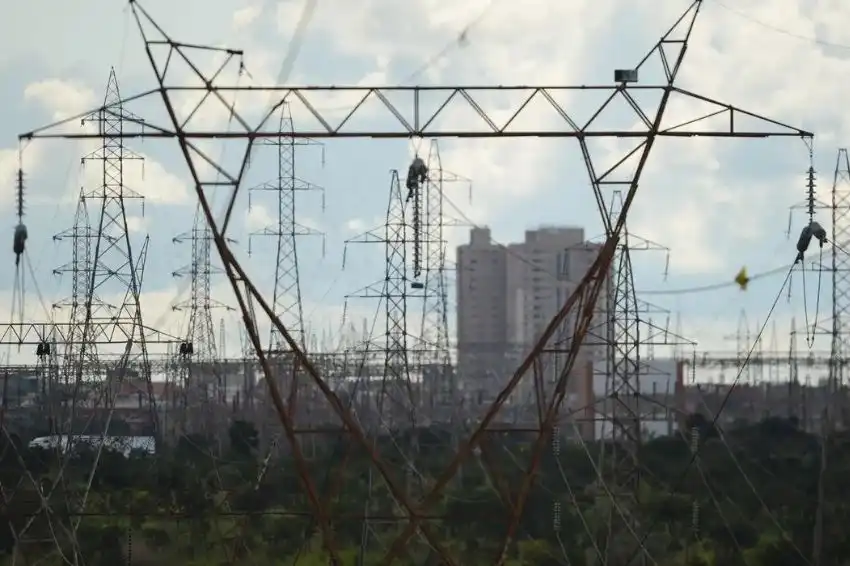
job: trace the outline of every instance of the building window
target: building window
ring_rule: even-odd
[[[568,281],[570,272],[570,251],[565,249],[559,252],[557,256],[556,274],[559,281]]]

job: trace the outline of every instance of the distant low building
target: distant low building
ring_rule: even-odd
[[[35,438],[29,442],[29,448],[57,449],[64,453],[68,453],[83,447],[97,450],[101,447],[105,450],[118,452],[128,458],[134,450],[147,454],[156,454],[156,440],[151,436],[67,435],[54,435]]]

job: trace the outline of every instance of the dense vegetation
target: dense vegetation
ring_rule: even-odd
[[[691,467],[691,437],[653,439],[640,449],[640,477],[630,476],[625,453],[614,454],[614,447],[560,442],[558,448],[548,447],[509,552],[509,566],[600,565],[623,566],[627,564],[785,566],[807,564],[811,560],[821,456],[819,439],[797,429],[795,422],[773,419],[718,434],[704,420],[692,419],[703,449]],[[71,458],[6,442],[0,463],[3,501],[0,523],[0,549],[5,564],[156,564],[160,565],[269,564],[327,565],[320,528],[313,520],[291,456],[281,454],[266,466],[252,425],[236,421],[225,439],[183,438],[176,447],[160,450],[156,457],[103,453],[95,467],[95,453],[82,451]],[[429,530],[461,566],[493,565],[532,450],[528,438],[493,432],[466,463],[434,508],[427,513]],[[332,535],[345,565],[376,565],[394,537],[404,528],[403,513],[393,502],[379,476],[348,436],[339,435],[304,449],[316,489],[333,518]],[[409,492],[421,495],[428,489],[451,458],[451,440],[444,431],[422,430],[413,438],[383,439],[378,448],[392,464],[394,477]],[[840,488],[850,472],[850,437],[837,435],[831,440],[825,486],[823,565],[850,564],[850,537],[846,536],[850,505]],[[416,536],[396,565],[440,565],[438,555]],[[418,475],[396,455],[398,445],[415,446]],[[643,561],[637,539],[642,539],[650,557]],[[376,518],[364,528],[365,512]],[[46,512],[39,491],[47,495]]]

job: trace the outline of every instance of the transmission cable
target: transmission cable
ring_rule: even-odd
[[[306,36],[307,30],[317,7],[318,0],[306,0],[305,4],[288,45],[286,54],[282,62],[277,78],[276,86],[281,86],[287,82],[297,59]]]
[[[716,427],[720,417],[725,409],[745,370],[749,365],[756,348],[760,341],[791,277],[793,270],[793,265],[788,271],[778,292],[756,336],[727,392],[723,398],[717,411],[711,421],[711,427]],[[693,453],[680,476],[675,483],[673,490],[677,492],[685,480],[690,469],[694,465],[704,446],[700,445]],[[661,521],[657,518],[650,524],[641,540],[641,544],[645,544],[648,538]],[[631,563],[640,549],[636,549],[624,563]],[[801,556],[808,565],[808,560],[801,552]]]
[[[711,485],[708,475],[698,457],[695,460],[695,467],[710,499],[734,546],[740,556],[745,558],[745,552],[739,541],[734,529],[732,527],[714,489]],[[727,495],[723,494],[726,502],[740,511],[738,504]],[[697,521],[693,523],[694,533],[698,537],[699,526],[698,522],[698,517],[694,517]],[[679,435],[687,444],[688,439],[684,431],[679,430]],[[698,434],[697,436],[697,447],[700,446]],[[699,503],[695,500],[694,503]]]
[[[345,408],[350,413],[355,399],[360,387],[364,381],[363,370],[367,365],[370,352],[368,342],[362,353],[362,357],[357,365],[357,374],[359,377],[355,383],[349,396]],[[311,521],[306,525],[303,534],[304,541],[298,549],[293,557],[293,566],[296,566],[300,560],[308,544],[309,540],[308,533],[316,525],[316,519],[314,516]],[[331,459],[335,459],[346,444],[345,436],[340,435],[331,452]],[[370,336],[374,333],[377,326],[381,311],[382,299],[380,299],[370,326]],[[328,467],[322,482],[325,491],[328,490],[331,479],[331,467]],[[261,472],[263,476],[267,468],[266,466]]]
[[[671,289],[636,290],[637,295],[679,295],[709,292],[734,287],[740,287],[739,283],[734,280],[699,286]],[[792,266],[788,265],[784,265],[773,269],[748,276],[747,282],[766,278],[786,271]]]
[[[814,345],[816,330],[818,323],[822,281],[823,269],[818,269],[817,289],[815,309],[812,325],[809,324],[809,314],[807,294],[805,262],[801,262],[802,283],[803,295],[804,318],[806,327],[806,338],[807,346],[811,349]],[[819,253],[819,265],[822,265],[823,251],[822,246]]]
[[[736,470],[740,473],[746,484],[755,497],[756,501],[776,528],[780,531],[781,536],[794,547],[795,551],[802,557],[805,558],[801,551],[796,545],[787,531],[781,524],[776,516],[759,493],[751,479],[744,469],[738,456],[737,456],[729,443],[725,433],[719,425],[714,425],[717,435],[730,457]],[[702,397],[702,391],[697,384],[697,389]],[[703,404],[705,404],[704,397]]]
[[[499,0],[490,0],[480,13],[457,31],[455,37],[423,62],[419,67],[403,80],[395,85],[397,87],[402,87],[406,84],[418,78],[442,60],[449,54],[451,50],[457,47],[463,47],[468,44],[470,32],[481,23],[495,6]],[[321,112],[337,112],[341,111],[350,112],[356,112],[356,106],[350,104],[330,107],[317,108],[316,111]],[[277,84],[281,85],[283,84],[280,80]]]
[[[833,241],[834,242],[830,242],[835,249],[844,254],[850,257],[850,252],[849,252],[845,249],[837,244]]]
[[[789,30],[781,28],[765,22],[755,17],[731,7],[720,0],[712,0],[712,2],[724,10],[740,18],[774,33],[821,46],[826,47],[844,50],[850,50],[850,45],[819,39],[815,37],[798,34]]]
[[[457,47],[464,47],[469,42],[469,34],[473,28],[478,26],[495,6],[498,0],[490,0],[475,18],[474,18],[461,28],[456,37],[429,58],[416,70],[400,84],[403,84],[412,82],[446,57],[451,50]]]

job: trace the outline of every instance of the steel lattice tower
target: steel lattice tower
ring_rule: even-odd
[[[267,182],[251,189],[251,191],[272,191],[277,197],[277,209],[275,223],[255,232],[251,236],[266,236],[276,238],[276,264],[273,297],[273,303],[276,315],[281,319],[302,347],[306,344],[299,270],[297,240],[299,236],[323,234],[298,222],[296,217],[297,193],[305,191],[323,191],[322,188],[300,179],[296,175],[296,152],[300,146],[321,145],[309,139],[298,139],[293,136],[293,123],[288,103],[280,108],[280,137],[273,140],[264,140],[263,145],[277,147],[277,178],[272,182]],[[270,351],[288,350],[276,328],[272,327],[270,331]]]
[[[72,242],[71,261],[54,269],[54,274],[58,275],[70,273],[72,277],[72,288],[70,297],[64,299],[54,304],[53,308],[68,308],[72,309],[70,320],[75,321],[83,314],[89,285],[89,277],[92,270],[91,261],[91,243],[95,235],[92,229],[86,201],[85,193],[81,191],[78,200],[72,227],[53,236],[54,241],[62,241],[69,238]],[[81,317],[80,322],[85,321]]]
[[[211,279],[214,274],[221,274],[222,270],[211,265],[212,233],[202,212],[197,210],[194,217],[192,230],[173,238],[174,243],[181,243],[188,240],[191,244],[191,263],[172,273],[176,277],[190,276],[190,298],[173,306],[174,311],[189,311],[184,343],[180,345],[179,355],[181,359],[184,418],[188,417],[191,424],[184,422],[183,427],[194,427],[196,418],[203,421],[208,415],[205,410],[211,400],[222,402],[226,385],[223,381],[224,377],[217,365],[218,360],[215,330],[212,315],[212,309],[230,308],[211,298]],[[202,409],[203,415],[185,414],[193,413],[194,409]]]
[[[842,362],[847,353],[846,341],[850,326],[850,256],[847,252],[850,248],[850,159],[847,148],[838,150],[832,190],[832,231],[831,238],[833,243],[831,256],[832,268],[832,322],[831,359],[835,362]],[[834,395],[845,386],[843,371],[843,363],[832,363],[830,370],[830,386]]]
[[[830,267],[819,265],[820,270],[829,269],[832,275],[832,309],[831,326],[827,329],[815,325],[810,331],[815,334],[829,333],[831,341],[828,369],[827,400],[821,419],[821,455],[817,497],[817,508],[813,536],[812,563],[817,566],[821,565],[824,535],[824,509],[827,498],[825,487],[828,467],[831,438],[837,427],[847,426],[848,413],[844,366],[848,349],[846,343],[850,318],[850,257],[847,250],[850,245],[850,159],[847,148],[839,148],[837,154],[831,196],[831,202],[828,206],[814,199],[814,170],[810,167],[809,180],[809,196],[806,207],[812,218],[816,209],[830,208],[832,222],[831,239],[832,243]],[[797,333],[792,323],[792,340]]]
[[[385,270],[383,280],[364,288],[349,297],[380,299],[383,303],[384,316],[384,340],[380,341],[373,350],[366,344],[366,360],[370,359],[369,351],[383,352],[383,370],[378,382],[368,370],[360,378],[368,392],[369,404],[363,419],[373,443],[383,434],[388,434],[396,439],[392,444],[398,452],[395,456],[405,463],[405,472],[409,490],[414,479],[416,442],[414,436],[404,439],[404,432],[415,430],[418,406],[418,390],[411,381],[411,363],[408,346],[408,300],[414,297],[407,288],[411,283],[408,277],[408,246],[412,245],[406,215],[407,200],[402,191],[398,170],[392,170],[386,219],[382,233],[377,229],[367,231],[345,243],[382,243],[384,247]],[[373,524],[369,517],[372,493],[380,482],[370,471],[367,479],[370,496],[366,503],[366,512],[361,539],[361,554],[365,555],[372,544],[372,537],[380,521]]]
[[[385,272],[382,280],[367,286],[348,297],[379,299],[384,303],[385,324],[384,329],[385,340],[376,346],[378,351],[384,350],[383,369],[379,393],[375,400],[376,416],[386,426],[397,429],[415,422],[415,414],[418,407],[418,396],[411,381],[411,363],[408,346],[408,303],[411,298],[422,298],[420,293],[412,294],[408,288],[411,282],[408,277],[408,247],[411,243],[406,211],[408,204],[402,191],[398,171],[394,169],[391,173],[391,181],[385,225],[381,228],[373,229],[346,241],[346,243],[379,243],[384,245],[385,255]]]
[[[639,481],[639,461],[638,452],[641,441],[640,396],[641,367],[640,362],[640,320],[634,284],[628,228],[624,226],[619,244],[616,248],[612,264],[614,273],[609,277],[606,309],[609,317],[609,340],[606,359],[608,367],[606,388],[609,397],[613,400],[611,430],[614,439],[622,444],[628,451],[628,458],[614,460],[619,469],[618,478],[623,487],[636,491]],[[615,193],[610,210],[610,218],[618,218],[622,205],[620,195]]]
[[[85,352],[82,347],[86,316],[87,295],[89,291],[92,271],[92,242],[96,236],[91,227],[85,195],[81,189],[72,227],[54,235],[54,241],[71,240],[71,261],[53,270],[55,275],[71,273],[71,296],[53,304],[53,309],[68,309],[69,330],[63,353],[63,365],[61,378],[65,387],[74,382],[82,357],[88,358],[88,363],[97,374],[97,353],[95,347],[90,347]],[[56,408],[53,402],[52,383],[48,395],[51,420],[57,417]],[[93,296],[92,303],[101,306],[99,298]]]
[[[147,244],[142,245],[139,255],[135,257],[128,229],[125,205],[127,200],[143,200],[142,196],[124,186],[124,162],[142,159],[124,146],[124,120],[137,118],[124,110],[115,72],[112,68],[109,75],[103,108],[83,122],[97,124],[101,147],[83,158],[83,162],[96,161],[100,163],[101,183],[97,189],[84,193],[83,199],[100,203],[100,209],[96,216],[91,257],[91,271],[86,275],[80,274],[78,283],[86,282],[89,286],[85,292],[84,314],[74,318],[82,321],[83,327],[79,342],[76,387],[84,377],[86,362],[90,357],[92,325],[107,323],[113,326],[109,342],[126,346],[117,365],[112,371],[119,381],[123,379],[129,365],[140,368],[142,380],[151,406],[151,417],[156,427],[156,420],[147,347],[140,302],[140,284]],[[117,304],[108,304],[101,299],[107,295],[115,295]],[[75,242],[75,248],[86,249],[86,243]],[[107,368],[107,383],[111,383],[112,376]]]
[[[415,424],[416,396],[410,379],[408,349],[407,301],[408,297],[407,258],[407,226],[405,218],[405,202],[403,198],[398,172],[394,170],[392,174],[385,232],[385,283],[383,293],[385,302],[386,354],[380,399],[378,403],[379,413],[383,419],[387,416],[392,428],[398,428],[408,423]]]
[[[191,263],[174,272],[175,277],[189,276],[191,283],[190,298],[173,306],[174,310],[188,310],[188,322],[186,337],[192,348],[191,354],[198,360],[209,361],[217,359],[214,324],[212,318],[212,309],[227,307],[211,298],[211,279],[213,275],[220,274],[221,270],[211,265],[212,235],[200,211],[196,211],[191,230],[175,237],[172,242],[180,244],[188,240],[191,244]]]
[[[277,148],[277,178],[253,188],[251,192],[259,191],[272,192],[276,197],[275,223],[249,235],[249,254],[252,238],[259,236],[276,238],[275,265],[273,292],[273,310],[291,332],[301,348],[307,348],[306,332],[303,318],[302,299],[299,271],[298,238],[303,236],[323,234],[298,222],[296,214],[297,193],[307,191],[323,191],[322,188],[302,180],[296,176],[296,152],[302,146],[321,145],[309,139],[296,139],[293,135],[293,123],[288,103],[280,107],[279,127],[281,135],[275,139],[265,140],[261,144]],[[281,385],[288,392],[287,396],[291,411],[295,411],[300,387],[297,368],[291,355],[287,355],[290,349],[274,325],[270,328],[269,347]]]
[[[425,388],[431,395],[431,402],[440,407],[451,406],[455,399],[449,339],[447,303],[446,252],[447,244],[444,233],[443,187],[444,177],[438,142],[432,139],[428,157],[428,177],[424,186],[424,217],[422,222],[424,257],[424,278],[422,292],[422,315],[420,335],[421,344],[418,349],[422,352],[421,366]]]
[[[633,257],[635,252],[662,251],[669,253],[667,248],[630,232],[626,222],[615,250],[610,274],[607,279],[607,291],[597,310],[605,320],[605,395],[602,432],[603,438],[611,438],[613,446],[602,446],[603,453],[611,448],[609,464],[615,482],[613,496],[623,499],[623,506],[628,509],[640,505],[642,472],[640,452],[644,434],[644,422],[647,417],[654,420],[653,413],[665,403],[656,396],[662,391],[643,390],[645,380],[657,383],[657,377],[671,378],[652,366],[652,352],[656,346],[674,347],[694,343],[655,324],[650,317],[654,314],[670,314],[658,307],[639,299],[634,286]],[[609,530],[605,546],[610,558],[616,552],[609,544],[614,538],[610,533],[617,531],[622,518],[612,509],[609,516]],[[624,202],[622,191],[614,190],[611,196],[608,213],[611,218],[617,218],[621,213]],[[676,393],[674,387],[666,392],[672,397]],[[635,529],[636,525],[627,525],[627,530]]]

